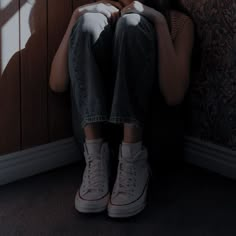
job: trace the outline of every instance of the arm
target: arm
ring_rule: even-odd
[[[64,92],[67,88],[69,83],[68,72],[67,58],[68,48],[68,44],[71,31],[75,23],[79,16],[79,12],[75,11],[72,16],[67,29],[62,40],[58,49],[54,57],[51,65],[51,69],[49,81],[49,85],[52,90],[56,92]]]
[[[169,105],[175,105],[181,103],[183,99],[189,83],[189,77],[191,57],[192,50],[194,38],[194,33],[193,24],[190,20],[185,23],[184,27],[181,32],[177,37],[173,45],[171,38],[168,28],[167,23],[165,19],[161,20],[159,19],[154,23],[158,38],[159,68],[160,84],[160,88],[166,100]]]
[[[192,21],[190,20],[185,23],[184,27],[178,35],[174,43],[172,41],[171,37],[165,17],[160,12],[141,3],[142,2],[134,1],[131,4],[123,8],[121,12],[122,15],[131,12],[138,13],[143,15],[150,19],[154,24],[155,29],[157,34],[158,44],[158,51],[159,61],[158,59],[159,72],[160,88],[165,98],[166,102],[170,105],[175,105],[181,103],[184,97],[186,91],[188,87],[189,79],[190,64],[193,45],[194,37],[194,29]]]
[[[49,81],[49,85],[52,90],[56,92],[64,92],[68,88],[69,80],[68,66],[67,62],[68,46],[70,35],[73,27],[79,17],[83,14],[87,12],[95,12],[104,14],[107,18],[114,22],[118,19],[119,15],[119,9],[121,9],[121,5],[117,2],[109,0],[103,0],[93,3],[84,5],[77,8],[73,13],[67,29],[65,34],[55,55],[52,62],[50,76]]]

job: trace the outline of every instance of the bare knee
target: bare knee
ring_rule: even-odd
[[[88,12],[80,16],[76,23],[75,24],[72,30],[72,34],[74,35],[81,36],[81,37],[88,36],[92,38],[92,39],[96,41],[101,33],[108,24],[109,24],[107,19],[103,14],[99,13],[92,13]]]
[[[135,13],[128,13],[130,14],[126,14],[119,18],[117,24],[117,31],[120,31],[128,33],[133,33],[137,32],[140,33],[145,33],[151,29],[153,27],[151,23],[143,16],[139,14]]]

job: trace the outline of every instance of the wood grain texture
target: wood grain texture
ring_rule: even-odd
[[[0,3],[0,155],[11,152],[18,151],[20,148],[20,79],[20,70],[19,65],[20,61],[19,52],[19,14],[18,10],[19,4],[19,0],[1,0]]]
[[[21,52],[21,104],[22,108],[21,112],[22,116],[22,149],[28,148],[33,146],[42,144],[48,142],[47,99],[47,0],[38,0],[34,1],[28,1],[20,8],[20,32],[21,46],[20,44]]]
[[[0,87],[0,155],[28,148],[71,136],[73,135],[72,129],[71,104],[69,90],[64,93],[55,93],[50,90],[48,84],[50,68],[52,60],[65,32],[71,16],[73,9],[81,5],[91,2],[90,0],[81,1],[69,0],[0,0]]]
[[[48,92],[48,107],[49,129],[49,140],[52,141],[72,136],[71,114],[70,95],[69,90],[64,93],[54,93],[49,87]],[[72,1],[64,0],[59,1],[57,0],[49,0],[48,3],[48,68],[49,66],[48,72],[50,72],[50,67],[54,56],[57,50],[66,30],[70,20],[72,13]]]

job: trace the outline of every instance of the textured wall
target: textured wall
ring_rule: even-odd
[[[195,58],[193,62],[193,74],[191,81],[190,89],[186,101],[186,113],[187,133],[192,136],[224,146],[232,149],[236,149],[236,0],[181,0],[192,17],[196,25],[196,30],[197,36],[195,52]]]
[[[20,0],[0,0],[0,155],[21,150],[72,136],[71,115],[69,93],[59,94],[54,93],[49,89],[48,84],[51,62],[66,29],[72,13],[73,2],[66,0],[38,0],[34,1]]]

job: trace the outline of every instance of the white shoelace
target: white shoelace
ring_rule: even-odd
[[[96,157],[96,159],[93,155],[93,157],[88,156],[88,160],[86,168],[87,168],[85,178],[87,191],[89,192],[94,191],[101,191],[101,193],[104,189],[104,180],[105,176],[103,167],[102,166],[102,162],[100,159],[100,157]]]
[[[123,193],[133,196],[134,188],[135,186],[136,188],[136,173],[135,168],[133,163],[128,163],[123,161],[119,163],[119,170],[118,168],[119,173],[118,178],[117,189],[115,190],[116,194],[121,193]]]

